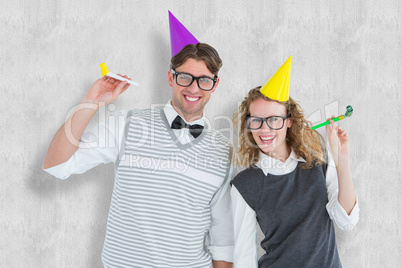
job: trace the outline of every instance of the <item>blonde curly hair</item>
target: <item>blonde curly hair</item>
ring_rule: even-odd
[[[323,151],[324,138],[315,130],[311,130],[312,124],[311,122],[306,120],[300,105],[291,98],[286,102],[282,102],[268,98],[259,91],[261,87],[257,87],[249,91],[248,95],[243,101],[239,107],[239,111],[233,115],[233,121],[235,128],[240,124],[239,133],[239,140],[240,146],[238,152],[234,155],[233,160],[237,166],[248,167],[258,162],[260,149],[254,140],[250,129],[248,129],[245,118],[250,115],[250,104],[259,99],[277,102],[285,106],[287,113],[287,117],[292,119],[293,122],[291,127],[287,129],[286,138],[287,145],[294,150],[297,155],[305,159],[306,162],[301,165],[302,168],[307,169],[311,168],[315,165],[319,165],[326,163],[324,149]]]

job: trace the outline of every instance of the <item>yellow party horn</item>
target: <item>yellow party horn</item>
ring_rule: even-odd
[[[105,63],[100,64],[100,65],[102,76],[106,76],[122,81],[127,81],[129,84],[137,86],[139,85],[138,83],[131,80],[125,78],[113,73],[109,72],[107,67]]]

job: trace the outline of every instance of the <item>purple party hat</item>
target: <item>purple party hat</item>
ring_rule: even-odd
[[[200,42],[185,28],[185,27],[169,10],[169,20],[170,30],[171,50],[171,54],[172,58],[174,56],[182,50],[186,45],[191,44],[196,44]]]

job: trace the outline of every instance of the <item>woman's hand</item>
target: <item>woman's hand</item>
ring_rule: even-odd
[[[326,125],[326,129],[328,139],[334,158],[335,163],[337,166],[339,158],[344,158],[348,156],[349,154],[349,139],[347,131],[343,130],[340,126],[338,126],[332,119],[330,125]],[[335,118],[334,114],[332,117],[327,119],[328,120]]]

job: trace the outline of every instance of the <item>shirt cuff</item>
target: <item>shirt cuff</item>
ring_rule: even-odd
[[[233,254],[234,246],[208,246],[208,249],[211,254],[213,260],[218,261],[234,262],[233,261]]]
[[[359,210],[360,212],[359,206],[358,199],[356,199],[356,203],[350,214],[351,215],[348,215],[344,208],[339,204],[338,200],[337,199],[334,208],[334,220],[338,226],[341,230],[348,231],[352,230],[357,223],[359,219]]]
[[[71,174],[70,175],[70,170],[74,156],[65,162],[55,166],[46,169],[42,169],[46,172],[60,179],[67,179]]]

